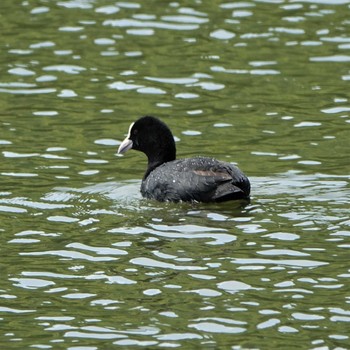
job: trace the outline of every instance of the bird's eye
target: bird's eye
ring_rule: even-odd
[[[136,128],[135,131],[134,129],[132,133],[134,134],[132,135],[137,135],[138,131]]]

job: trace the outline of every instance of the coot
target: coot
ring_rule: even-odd
[[[181,201],[198,202],[220,202],[241,199],[248,199],[250,192],[250,183],[247,177],[241,172],[239,168],[229,163],[206,157],[185,158],[176,160],[176,147],[172,133],[165,123],[152,116],[145,116],[130,125],[127,137],[119,146],[118,155],[130,149],[141,151],[148,157],[148,166],[143,178],[141,188],[141,193],[143,197],[160,201],[168,201],[177,202]]]

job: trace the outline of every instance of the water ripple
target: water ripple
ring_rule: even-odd
[[[260,259],[254,258],[248,259],[240,258],[236,258],[231,260],[232,264],[245,265],[255,264],[258,265],[262,265],[267,266],[265,265],[288,266],[297,267],[301,268],[318,267],[326,265],[330,264],[327,262],[312,260],[301,260],[289,259],[291,260],[281,259],[276,260],[268,259]]]
[[[110,20],[112,19],[103,21],[103,25],[107,26],[127,28],[133,27],[137,28],[141,27],[152,28],[162,29],[177,30],[183,30],[185,31],[198,29],[200,25],[196,24],[170,23],[151,21],[143,21],[132,19],[126,19]]]
[[[83,260],[99,262],[106,261],[110,261],[117,260],[117,258],[110,256],[99,257],[93,256],[87,254],[81,253],[74,251],[62,250],[58,251],[54,251],[46,250],[48,251],[36,252],[27,252],[20,253],[20,255],[27,256],[44,256],[48,255],[60,257],[69,258],[75,260]]]
[[[62,64],[60,65],[55,65],[43,67],[44,72],[45,71],[49,71],[62,72],[69,74],[78,74],[81,72],[86,70],[86,68],[80,66],[74,65],[70,65]]]
[[[241,327],[229,326],[215,322],[195,322],[197,323],[192,323],[187,327],[194,328],[199,331],[211,333],[230,334],[236,334],[241,333],[246,331],[246,328]]]
[[[189,265],[177,265],[170,263],[161,262],[155,259],[139,257],[140,258],[135,258],[130,260],[131,264],[139,265],[147,267],[156,267],[164,269],[179,270],[187,270],[191,271],[198,270],[204,270],[208,268],[204,267]]]
[[[292,348],[299,343],[306,348],[348,348],[350,322],[348,282],[350,275],[348,256],[350,247],[348,138],[349,102],[347,84],[349,80],[349,2],[344,0],[250,1],[167,3],[118,1],[114,3],[74,0],[60,1],[56,3],[4,2],[2,69],[0,92],[2,97],[1,140],[0,240],[2,249],[0,293],[1,343],[31,348],[109,348],[114,347],[177,348]],[[239,164],[252,181],[251,203],[176,203],[160,203],[141,198],[140,185],[146,163],[144,156],[134,151],[122,158],[114,156],[131,120],[144,113],[154,114],[170,125],[176,136],[179,158],[201,154]]]

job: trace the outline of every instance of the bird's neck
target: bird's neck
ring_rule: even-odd
[[[172,161],[176,159],[176,152],[175,143],[170,146],[170,145],[164,150],[159,150],[152,152],[151,153],[147,155],[148,159],[148,164],[146,172],[144,176],[144,179],[156,168],[164,163]]]

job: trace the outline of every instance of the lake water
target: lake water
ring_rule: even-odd
[[[0,198],[1,279],[0,286],[0,347],[4,349],[108,349],[112,348],[257,349],[350,349],[350,161],[350,0],[178,1],[136,1],[112,2],[100,0],[42,1],[1,1],[0,112],[1,179]],[[158,203],[140,198],[139,188],[146,165],[145,155],[132,151],[119,158],[115,153],[131,122],[146,114],[156,115],[167,123],[176,137],[179,157],[206,155],[237,164],[252,181],[251,204],[224,203],[219,205]]]

